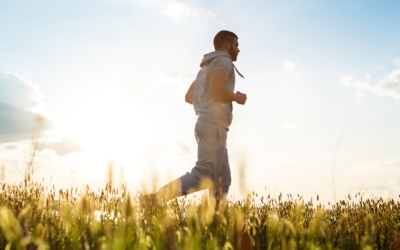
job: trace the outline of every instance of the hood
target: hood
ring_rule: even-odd
[[[206,65],[208,64],[214,59],[221,56],[229,58],[232,62],[232,60],[231,56],[227,53],[222,51],[214,51],[207,54],[205,54],[201,62],[200,66],[201,68]]]

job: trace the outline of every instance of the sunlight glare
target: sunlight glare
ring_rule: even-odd
[[[82,145],[85,151],[103,159],[112,159],[120,161],[129,160],[139,150],[144,146],[145,131],[139,115],[135,113],[133,109],[124,95],[114,90],[106,89],[108,90],[99,91],[86,97],[77,104],[74,115],[72,127],[72,134]]]

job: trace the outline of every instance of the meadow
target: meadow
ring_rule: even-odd
[[[114,187],[108,182],[104,189],[92,190],[88,185],[83,191],[75,188],[57,190],[53,188],[44,187],[42,182],[31,181],[29,176],[19,184],[0,183],[0,249],[169,249],[396,249],[400,249],[400,203],[392,199],[372,198],[365,199],[359,192],[353,198],[349,195],[346,200],[341,200],[326,207],[318,202],[318,198],[306,202],[302,196],[287,194],[284,198],[282,194],[275,198],[260,196],[255,193],[249,194],[246,199],[234,201],[222,199],[217,208],[215,199],[207,196],[190,198],[182,197],[166,202],[159,198],[153,199],[140,193],[130,194],[125,185]]]

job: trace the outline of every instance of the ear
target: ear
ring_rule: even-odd
[[[229,50],[231,46],[231,43],[229,41],[225,41],[224,45],[225,49]]]

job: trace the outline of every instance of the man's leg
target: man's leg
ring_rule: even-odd
[[[231,172],[229,162],[227,149],[225,149],[224,161],[218,174],[217,181],[218,187],[216,191],[217,191],[214,195],[217,197],[221,195],[223,197],[227,196],[231,182]]]
[[[168,200],[176,196],[184,195],[199,191],[199,190],[207,188],[207,185],[202,186],[202,183],[207,182],[207,178],[212,188],[211,192],[214,193],[216,188],[215,183],[216,177],[219,173],[222,165],[223,165],[226,152],[226,147],[227,131],[222,127],[201,120],[197,120],[195,128],[195,133],[198,144],[198,160],[195,167],[190,171],[192,172],[186,174],[166,185],[159,190],[158,194]]]

